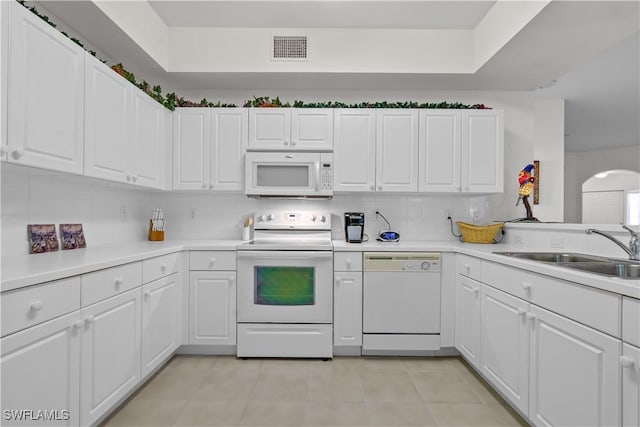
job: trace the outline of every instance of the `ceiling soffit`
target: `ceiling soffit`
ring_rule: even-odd
[[[429,1],[271,1],[226,1],[148,2],[142,1],[120,2],[94,0],[95,5],[122,30],[163,69],[168,72],[233,73],[353,73],[472,74],[486,63],[547,5],[549,1],[518,2],[506,1],[455,2]],[[307,36],[309,57],[306,61],[272,61],[270,55],[274,35]],[[424,20],[417,19],[418,12],[425,16]]]

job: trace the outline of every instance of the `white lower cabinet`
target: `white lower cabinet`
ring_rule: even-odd
[[[230,345],[236,345],[236,271],[191,271],[190,275],[189,304],[190,311],[189,344]]]
[[[141,344],[142,370],[141,374],[142,378],[146,376],[173,354],[180,344],[181,298],[181,274],[172,275],[149,283],[142,287],[142,335]]]
[[[57,425],[76,426],[80,425],[79,411],[80,391],[80,348],[82,323],[80,310],[5,337],[0,342],[2,356],[0,360],[2,425]],[[37,410],[50,411],[43,414]],[[48,418],[37,419],[40,415]]]
[[[527,318],[529,307],[529,303],[483,284],[481,290],[481,371],[490,382],[524,414],[528,414],[529,396],[529,350],[530,328]]]
[[[334,279],[334,318],[333,322],[334,346],[362,346],[362,272],[336,272]]]
[[[468,277],[458,274],[456,280],[456,303],[455,346],[460,351],[467,361],[477,368],[480,368],[480,293],[481,283]]]
[[[636,427],[640,425],[640,348],[634,346],[623,342],[622,355],[620,362],[622,369],[622,427]]]
[[[84,320],[81,350],[82,370],[80,393],[81,425],[89,425],[95,422],[138,385],[140,378],[141,295],[140,289],[136,288],[82,309],[82,313]]]
[[[536,425],[612,426],[620,425],[620,372],[619,361],[621,344],[619,340],[561,316],[532,305],[529,316],[532,321],[530,359],[530,395],[529,418]]]

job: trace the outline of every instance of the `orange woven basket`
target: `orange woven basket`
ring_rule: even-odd
[[[504,223],[499,223],[481,226],[458,221],[456,223],[460,231],[462,240],[466,243],[494,243],[494,240],[497,234],[502,228]]]

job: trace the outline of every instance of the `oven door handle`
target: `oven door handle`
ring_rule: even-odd
[[[319,259],[323,260],[332,259],[333,255],[333,251],[237,251],[237,257],[240,258],[249,259],[253,258],[282,260],[285,259],[302,259],[306,260]]]
[[[316,176],[315,183],[315,191],[316,193],[319,192],[320,180],[320,163],[319,161],[315,161],[315,172]]]

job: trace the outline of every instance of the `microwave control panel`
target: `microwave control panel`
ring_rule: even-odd
[[[323,162],[321,165],[321,179],[320,186],[323,191],[329,190],[333,190],[333,169],[331,163]]]

